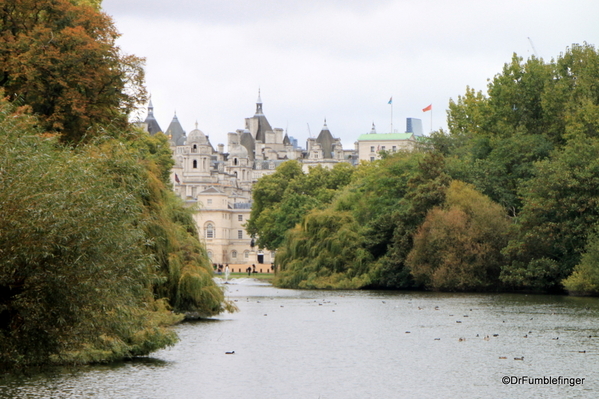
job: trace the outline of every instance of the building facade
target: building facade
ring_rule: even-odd
[[[232,272],[245,271],[246,265],[256,265],[256,270],[269,271],[274,259],[274,252],[259,249],[253,245],[255,240],[245,231],[245,224],[250,216],[253,184],[264,175],[272,174],[280,164],[288,160],[299,160],[307,173],[309,167],[319,165],[331,168],[338,162],[357,162],[356,152],[343,150],[340,138],[334,138],[325,123],[318,137],[308,140],[306,151],[301,148],[281,128],[272,128],[263,111],[263,106],[259,93],[254,116],[245,119],[245,128],[228,133],[227,153],[223,144],[219,144],[214,148],[209,137],[197,127],[187,134],[175,114],[165,133],[170,141],[175,164],[170,175],[175,193],[183,199],[187,205],[199,209],[194,214],[200,237],[205,244],[211,261],[216,264],[229,264]],[[153,108],[150,102],[147,119],[139,124],[153,134],[161,130],[153,115]]]
[[[358,156],[360,161],[373,161],[381,158],[381,152],[395,152],[405,150],[413,150],[417,143],[417,138],[414,133],[410,132],[406,133],[377,133],[373,122],[371,131],[367,134],[363,134],[358,137],[357,146]]]

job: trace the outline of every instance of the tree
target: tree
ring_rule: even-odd
[[[453,291],[475,291],[492,290],[498,288],[500,269],[503,264],[502,250],[507,243],[508,233],[510,223],[502,207],[478,192],[470,185],[454,180],[446,192],[446,199],[441,207],[435,207],[429,211],[424,222],[419,228],[414,237],[414,245],[407,258],[406,262],[417,282],[431,289]]]
[[[114,42],[119,35],[110,18],[95,7],[84,2],[77,4],[68,0],[5,0],[0,8],[0,87],[4,87],[9,99],[19,105],[27,105],[38,117],[45,132],[60,134],[63,142],[76,143],[107,132],[128,132],[128,114],[141,102],[145,101],[143,59],[123,54]],[[110,125],[115,129],[105,129]]]
[[[586,250],[581,259],[580,263],[575,266],[571,275],[561,282],[570,294],[595,295],[599,295],[599,237],[595,231],[589,238],[586,246]]]
[[[356,289],[370,284],[369,267],[372,259],[360,244],[362,238],[359,233],[359,227],[351,213],[336,211],[329,208],[324,210],[315,209],[305,216],[301,223],[289,232],[286,239],[277,256],[277,260],[280,270],[275,282],[277,286],[292,288],[331,289]]]
[[[445,192],[451,181],[450,176],[445,173],[445,159],[441,154],[433,152],[424,154],[418,158],[418,166],[409,176],[405,189],[405,194],[399,201],[389,217],[392,221],[392,235],[387,245],[387,251],[377,262],[375,275],[373,279],[373,286],[398,289],[407,289],[417,287],[409,269],[406,264],[406,259],[413,246],[413,236],[430,209],[441,204],[445,199]]]
[[[127,157],[109,160],[93,147],[71,150],[57,144],[56,140],[40,137],[36,128],[37,121],[14,110],[4,99],[0,105],[0,368],[14,368],[47,363],[104,361],[146,354],[176,341],[176,334],[162,328],[181,319],[169,311],[164,301],[154,299],[149,287],[156,276],[154,260],[146,250],[147,239],[143,229],[143,205],[132,189],[143,185],[141,166]],[[113,162],[133,173],[115,177],[107,170],[105,162]]]
[[[309,173],[305,174],[297,161],[287,161],[278,167],[274,174],[262,177],[254,186],[252,211],[247,226],[247,231],[253,236],[258,236],[257,243],[259,247],[274,250],[282,244],[286,232],[300,222],[303,216],[316,207],[330,203],[336,194],[338,189],[345,186],[350,182],[354,167],[346,163],[340,163],[329,169],[319,166],[310,168]]]
[[[181,320],[183,316],[172,312],[192,312],[196,315],[207,316],[235,308],[224,299],[223,290],[212,281],[212,270],[204,249],[198,240],[191,213],[162,181],[161,147],[148,151],[156,142],[143,132],[133,143],[106,137],[73,149],[60,145],[55,137],[41,136],[36,119],[18,110],[2,99],[0,108],[0,370],[52,363],[75,363],[102,362],[143,355],[176,342],[176,334],[165,327]]]
[[[518,237],[511,240],[505,251],[511,263],[502,270],[502,280],[515,287],[542,290],[560,290],[560,281],[569,276],[584,250],[589,235],[599,219],[599,209],[596,202],[599,197],[599,139],[578,137],[570,140],[564,148],[554,153],[552,157],[536,164],[533,178],[523,185],[521,192],[523,199],[523,208],[518,218]]]

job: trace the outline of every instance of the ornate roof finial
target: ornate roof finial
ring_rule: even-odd
[[[256,105],[256,115],[263,115],[262,104],[261,96],[260,92],[260,88],[259,87],[258,97]]]
[[[371,134],[376,134],[375,124],[373,121],[372,126],[371,130],[370,133]]]
[[[198,128],[198,123],[196,119],[195,126],[196,131]]]

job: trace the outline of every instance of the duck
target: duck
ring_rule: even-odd
[[[524,356],[520,357],[514,357],[514,360],[523,360],[524,358]]]
[[[499,359],[507,359],[507,357],[505,356],[500,356]]]
[[[225,352],[225,354],[235,354],[235,351],[227,351],[229,352]]]

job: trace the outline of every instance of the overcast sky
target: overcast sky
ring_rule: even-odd
[[[360,134],[368,133],[374,121],[378,133],[389,133],[393,109],[393,129],[404,133],[406,117],[421,118],[425,132],[446,127],[446,110],[450,99],[463,94],[467,86],[486,91],[487,80],[497,74],[514,53],[526,58],[535,53],[546,60],[555,58],[573,43],[599,44],[599,1],[595,0],[367,0],[103,0],[103,10],[111,16],[122,35],[118,43],[125,52],[146,58],[146,84],[152,95],[155,116],[164,131],[176,113],[186,132],[196,126],[210,137],[212,144],[226,143],[226,133],[245,127],[244,118],[253,116],[259,87],[265,114],[272,126],[286,129],[304,148],[309,132],[316,138],[325,118],[333,136],[341,138],[344,147],[349,150]],[[421,110],[430,104],[434,107],[432,113]]]

